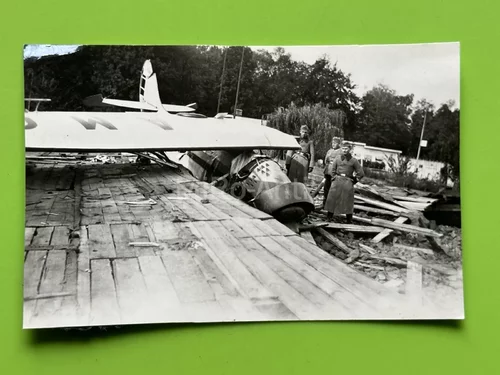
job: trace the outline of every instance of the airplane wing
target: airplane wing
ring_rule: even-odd
[[[146,102],[124,100],[104,98],[100,93],[96,95],[90,96],[83,100],[84,105],[92,107],[101,107],[109,105],[114,106],[125,108],[145,110],[153,111],[157,111],[156,107]],[[169,112],[194,112],[196,109],[196,105],[197,104],[193,103],[186,106],[180,105],[166,104],[162,104],[164,109]]]
[[[245,149],[301,149],[294,137],[272,128],[255,126],[244,123],[236,125],[212,118],[192,118],[158,113],[130,112],[121,113],[107,112],[27,112],[25,116],[25,146],[28,151],[38,151],[45,150],[70,152],[75,151],[137,151],[160,150],[167,151],[194,150]]]

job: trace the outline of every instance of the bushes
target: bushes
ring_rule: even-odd
[[[340,110],[333,110],[328,108],[322,104],[310,105],[299,107],[292,103],[287,109],[280,109],[269,115],[267,125],[289,134],[299,135],[299,130],[301,125],[307,125],[310,130],[310,136],[314,142],[315,150],[315,159],[323,159],[331,146],[332,137],[336,136],[343,137],[343,126],[346,120],[344,112]]]

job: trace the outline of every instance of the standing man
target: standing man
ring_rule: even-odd
[[[287,153],[285,164],[288,176],[292,182],[300,182],[305,183],[307,179],[308,173],[312,172],[314,165],[315,154],[313,140],[309,136],[309,129],[306,125],[302,125],[300,129],[300,135],[299,144],[301,147],[301,151]]]
[[[347,142],[343,142],[342,147],[342,154],[336,157],[331,165],[332,181],[324,209],[328,210],[327,219],[331,220],[334,215],[341,215],[345,214],[348,223],[352,223],[354,200],[354,185],[364,177],[364,171],[357,159],[352,156],[352,145]],[[354,171],[357,174],[354,176]]]
[[[339,137],[332,137],[332,148],[328,150],[328,151],[325,157],[324,182],[324,187],[323,189],[324,193],[323,202],[323,207],[325,207],[328,194],[331,186],[332,178],[332,166],[334,161],[338,156],[342,155],[342,151],[341,147],[342,139]]]

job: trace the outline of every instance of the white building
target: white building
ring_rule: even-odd
[[[411,173],[416,173],[418,178],[422,179],[435,180],[439,180],[441,177],[441,169],[446,166],[444,163],[437,161],[432,161],[419,159],[418,161],[415,159],[411,159],[410,163],[410,167],[409,169]]]
[[[366,161],[384,163],[385,165],[384,170],[389,171],[387,159],[391,157],[397,162],[398,158],[403,151],[384,148],[369,146],[364,143],[356,142],[349,142],[354,145],[352,153],[355,158],[359,160],[363,167]]]
[[[377,162],[385,164],[384,171],[390,171],[387,160],[388,158],[393,157],[396,163],[398,162],[398,158],[403,151],[369,146],[364,143],[356,142],[350,142],[354,145],[353,150],[353,156],[360,161],[361,165],[365,167],[366,162]],[[415,158],[410,159],[409,171],[417,174],[418,179],[425,179],[437,181],[441,178],[441,170],[445,165],[444,163],[437,161],[432,161],[419,159],[418,162]]]

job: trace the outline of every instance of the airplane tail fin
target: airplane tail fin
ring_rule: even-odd
[[[152,66],[150,60],[146,60],[143,66],[141,74],[139,93],[139,99],[141,103],[145,103],[153,106],[159,110],[163,107],[159,93],[158,83],[156,75],[153,71]]]
[[[108,106],[108,105],[126,108],[138,109],[142,111],[157,111],[164,110],[168,112],[179,112],[177,113],[194,112],[197,108],[197,104],[193,103],[186,105],[162,104],[160,98],[156,74],[153,70],[152,65],[150,60],[146,60],[143,66],[141,73],[139,89],[139,101],[122,100],[116,99],[104,98],[101,94],[90,96],[84,99],[83,103],[87,106],[94,107]]]
[[[194,112],[198,108],[197,103],[191,103],[187,105],[161,104],[161,98],[160,100],[157,78],[153,70],[152,65],[150,60],[146,60],[143,66],[141,74],[139,90],[139,102],[147,105],[151,105],[158,109],[162,108],[169,112]]]

